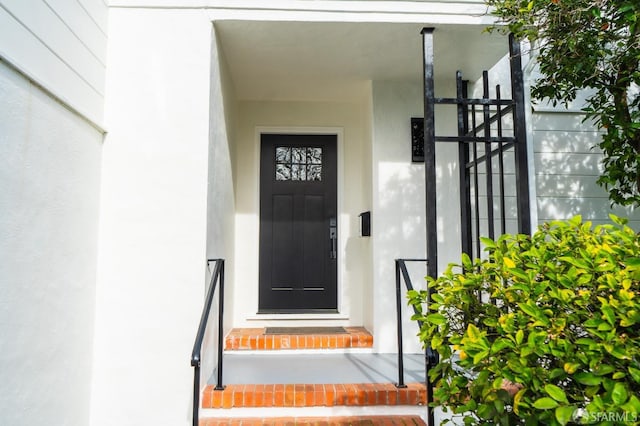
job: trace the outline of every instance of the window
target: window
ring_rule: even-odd
[[[276,147],[275,154],[275,160],[276,166],[275,179],[278,181],[322,181],[322,148],[314,147]]]

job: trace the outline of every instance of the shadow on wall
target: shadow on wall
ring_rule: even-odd
[[[394,243],[393,249],[402,257],[415,257],[419,254],[414,252],[424,253],[425,219],[424,167],[420,164],[388,163],[381,163],[379,173],[381,182],[380,189],[380,214],[388,217],[387,223],[396,225],[377,230],[383,243]]]
[[[376,239],[378,253],[376,257],[380,262],[375,268],[382,280],[382,285],[377,287],[376,300],[380,300],[394,312],[395,294],[395,269],[394,259],[399,258],[426,258],[426,213],[424,164],[404,162],[380,162],[378,176],[380,184],[378,217],[375,222],[382,225],[373,229]],[[457,146],[452,145],[450,151],[438,147],[436,160],[437,164],[436,172],[438,184],[436,213],[438,224],[438,246],[441,269],[450,261],[458,261],[460,254],[460,227],[457,155]],[[412,352],[420,351],[421,347],[416,335],[418,326],[410,320],[412,312],[403,299],[404,310],[403,315],[405,350]],[[415,288],[426,288],[426,268],[423,262],[407,264]],[[381,325],[383,327],[395,327],[395,320]]]
[[[378,167],[379,191],[379,206],[375,214],[372,232],[375,237],[379,262],[375,267],[381,285],[376,286],[374,299],[383,305],[385,320],[377,323],[383,329],[381,335],[387,339],[396,334],[395,303],[395,258],[424,258],[426,249],[425,236],[424,168],[422,164],[414,164],[406,162],[381,162]],[[411,314],[404,299],[403,324],[405,348],[408,352],[421,352],[420,343],[416,336],[418,327],[410,321]],[[415,285],[423,285],[425,272],[411,274]],[[395,347],[395,336],[393,341],[379,342],[384,347]]]
[[[606,189],[598,185],[596,181],[603,169],[601,162],[603,157],[601,151],[596,146],[600,139],[600,134],[591,126],[582,122],[583,114],[542,113],[534,116],[535,129],[534,134],[534,160],[536,179],[537,204],[539,221],[544,222],[557,219],[567,219],[578,214],[582,215],[584,219],[598,223],[609,222],[609,214],[613,213],[619,216],[627,217],[636,222],[635,227],[637,228],[640,215],[629,207],[611,207]]]

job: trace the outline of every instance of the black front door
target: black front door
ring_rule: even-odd
[[[261,140],[260,185],[260,248],[259,271],[259,312],[285,312],[337,311],[337,170],[336,135],[302,135],[262,134]]]

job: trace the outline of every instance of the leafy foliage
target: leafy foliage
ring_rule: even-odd
[[[550,99],[553,103],[573,101],[579,89],[589,89],[592,94],[587,101],[584,111],[604,132],[599,146],[604,152],[604,171],[597,182],[609,190],[609,197],[612,203],[624,205],[640,205],[640,98],[637,93],[640,82],[640,2],[636,0],[485,0],[506,27],[518,37],[532,42],[537,51],[537,59],[542,76],[531,91],[536,99]]]
[[[619,218],[612,216],[613,224],[595,226],[578,216],[568,221],[558,221],[543,225],[533,236],[505,235],[496,240],[483,239],[488,254],[486,259],[473,261],[464,254],[460,265],[451,264],[439,279],[427,278],[433,293],[431,305],[427,307],[427,291],[414,291],[409,294],[410,302],[420,310],[412,319],[424,321],[419,338],[440,354],[440,362],[429,374],[435,384],[434,401],[461,416],[467,425],[564,425],[570,422],[615,425],[640,424],[640,237]]]

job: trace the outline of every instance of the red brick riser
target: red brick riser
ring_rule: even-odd
[[[409,383],[406,388],[400,389],[389,383],[366,383],[362,384],[271,384],[229,385],[222,391],[215,391],[213,386],[207,386],[203,392],[202,401],[202,408],[264,407],[299,407],[332,406],[414,405],[424,405],[426,401],[426,386],[421,383]]]
[[[294,349],[326,349],[349,348],[370,348],[373,344],[373,336],[362,327],[345,327],[348,333],[338,334],[290,335],[265,335],[265,328],[252,328],[232,329],[225,339],[225,350],[271,350]]]

